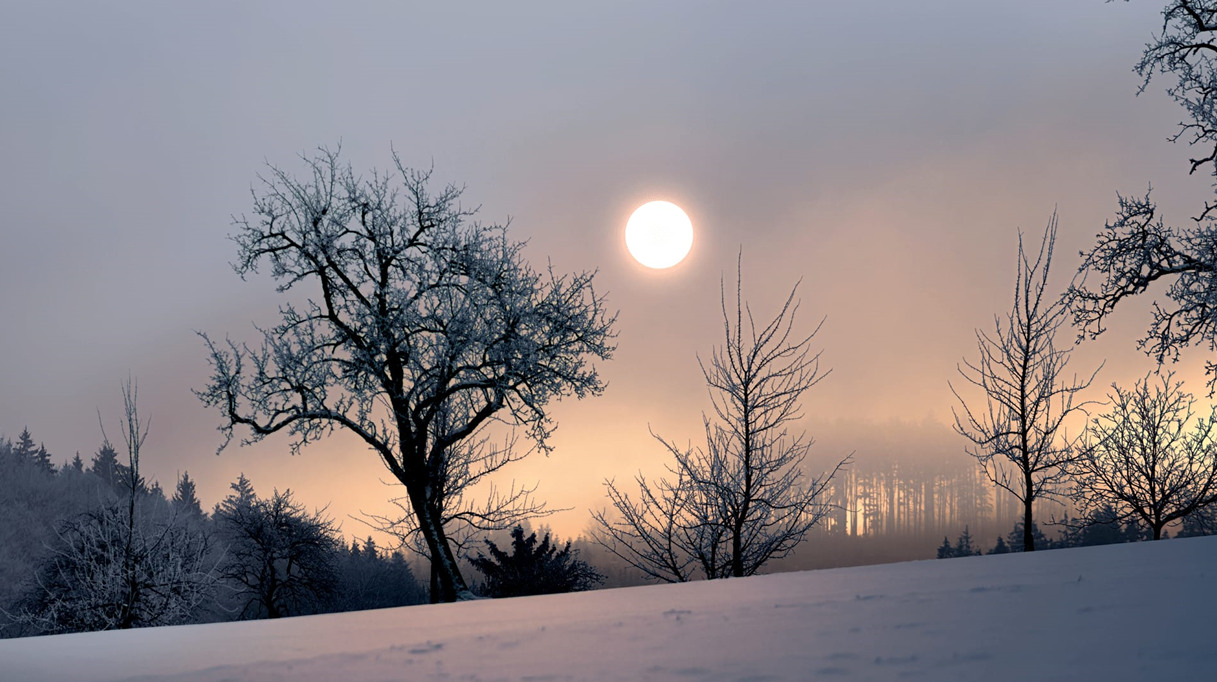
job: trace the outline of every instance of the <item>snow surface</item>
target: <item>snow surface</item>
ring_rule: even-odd
[[[790,680],[1107,680],[1217,680],[1217,536],[1134,544],[780,574],[721,581],[617,589],[575,594],[411,607],[287,619],[55,636],[0,641],[0,680],[7,682],[134,680],[218,681],[509,680],[767,681]]]

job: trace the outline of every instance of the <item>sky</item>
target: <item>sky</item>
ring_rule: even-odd
[[[616,356],[599,367],[609,386],[601,397],[552,405],[559,424],[552,455],[519,462],[500,482],[540,483],[539,496],[563,512],[549,519],[559,536],[577,535],[604,501],[603,480],[662,472],[664,452],[647,428],[677,442],[697,441],[709,402],[697,362],[722,340],[718,287],[742,253],[744,294],[760,317],[771,317],[797,281],[802,304],[797,329],[826,320],[814,343],[831,375],[804,396],[804,425],[811,435],[876,423],[950,423],[956,363],[976,353],[973,332],[1010,307],[1019,229],[1037,239],[1055,209],[1061,221],[1051,285],[1062,291],[1122,193],[1154,192],[1168,220],[1185,221],[1211,192],[1211,177],[1187,177],[1187,148],[1166,142],[1184,113],[1154,84],[1140,97],[1132,68],[1159,21],[1161,3],[1040,0],[1007,3],[877,0],[872,2],[354,3],[3,3],[0,18],[0,434],[13,438],[26,426],[61,462],[79,451],[86,461],[101,443],[98,414],[113,437],[121,414],[120,382],[134,375],[151,428],[142,467],[167,488],[187,469],[209,507],[243,471],[262,494],[289,487],[310,506],[327,505],[348,534],[367,534],[352,514],[388,511],[387,472],[360,443],[340,435],[290,457],[285,437],[217,454],[219,418],[192,395],[208,377],[207,356],[196,331],[253,341],[253,323],[271,324],[280,300],[270,279],[234,275],[233,217],[252,211],[251,189],[268,163],[299,171],[302,152],[338,144],[357,172],[389,167],[394,149],[408,166],[434,167],[437,180],[463,184],[482,221],[505,221],[532,263],[567,271],[598,269],[596,284],[619,314]],[[649,270],[628,256],[623,229],[634,207],[658,198],[682,205],[694,224],[694,246],[685,261],[666,271]],[[1155,367],[1134,345],[1147,326],[1149,297],[1118,312],[1104,338],[1078,346],[1071,366],[1087,373],[1106,361],[1090,395],[1098,400],[1113,381],[1129,383]],[[1176,369],[1202,395],[1202,355],[1193,351]]]

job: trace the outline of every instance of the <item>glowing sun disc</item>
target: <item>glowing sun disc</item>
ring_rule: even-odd
[[[669,268],[683,260],[690,250],[693,239],[692,223],[681,207],[666,201],[652,201],[637,208],[627,222],[625,237],[627,247],[633,257],[645,266],[655,269]]]

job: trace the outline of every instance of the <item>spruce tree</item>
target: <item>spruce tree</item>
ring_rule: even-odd
[[[469,560],[484,577],[483,590],[490,597],[508,597],[571,592],[591,589],[604,580],[603,576],[586,562],[576,558],[577,550],[572,550],[569,541],[560,551],[556,544],[551,544],[550,534],[546,533],[543,540],[538,543],[535,531],[525,538],[523,528],[518,525],[512,530],[512,553],[508,554],[489,539],[483,540],[490,553],[489,557],[480,553]]]
[[[197,497],[195,482],[189,477],[189,473],[184,471],[177,484],[172,501],[173,507],[179,513],[191,517],[201,517],[203,513],[200,502]]]
[[[1020,552],[1024,551],[1024,538],[1025,538],[1023,521],[1020,520],[1015,523],[1013,530],[1007,535],[1007,543],[1011,552]],[[1055,547],[1038,528],[1033,521],[1031,528],[1031,534],[1034,540],[1034,546],[1043,549],[1050,549]]]
[[[44,444],[40,444],[39,448],[34,452],[30,460],[36,469],[46,474],[55,474],[55,467],[51,460],[51,456]]]
[[[236,482],[230,484],[230,488],[234,491],[217,506],[217,511],[231,515],[239,510],[251,508],[257,501],[257,497],[251,483],[242,472]]]
[[[22,466],[28,464],[33,461],[36,451],[33,440],[28,428],[29,427],[25,427],[19,436],[17,442],[12,450],[12,458],[15,464]]]
[[[89,472],[99,477],[115,490],[120,490],[122,483],[121,479],[122,467],[118,460],[117,452],[107,440],[101,446],[92,459]]]
[[[989,554],[1001,554],[1010,553],[1010,548],[1002,537],[998,536],[996,543],[992,550],[989,551]]]
[[[974,548],[971,536],[967,524],[965,528],[958,538],[954,550],[955,556],[960,557],[977,555],[980,552]]]
[[[943,544],[938,548],[937,557],[939,559],[951,558],[955,556],[955,550],[948,537],[944,536]]]

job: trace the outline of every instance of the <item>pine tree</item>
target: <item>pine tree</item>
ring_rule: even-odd
[[[104,481],[113,489],[119,490],[122,484],[121,477],[123,466],[119,463],[117,453],[111,444],[106,440],[94,456],[92,460],[89,472],[100,477]]]
[[[1154,539],[1152,529],[1138,522],[1137,518],[1129,518],[1126,522],[1123,529],[1123,542],[1136,542],[1150,540]]]
[[[83,473],[83,463],[78,450],[72,461],[61,470],[61,472],[66,472],[70,470],[79,473]]]
[[[409,566],[400,552],[395,552],[386,557],[377,549],[375,541],[369,537],[362,550],[357,539],[352,541],[351,547],[340,560],[340,589],[334,604],[335,610],[347,611],[395,607],[425,602],[424,592],[415,579]]]
[[[1011,552],[1020,552],[1024,551],[1024,525],[1022,519],[1015,523],[1013,530],[1007,536],[1007,543]],[[1031,534],[1033,538],[1035,547],[1043,549],[1052,549],[1054,546],[1038,528],[1033,521]]]
[[[586,562],[576,558],[577,550],[572,551],[569,540],[560,551],[556,544],[551,544],[549,532],[539,544],[535,532],[525,539],[523,528],[518,525],[512,530],[512,554],[507,554],[488,539],[483,540],[490,553],[488,557],[480,553],[469,561],[484,575],[483,590],[491,597],[508,597],[571,592],[591,589],[604,580],[603,576]]]
[[[972,539],[967,524],[965,528],[958,538],[954,550],[955,556],[960,557],[978,555],[979,551],[973,547]]]
[[[944,536],[943,544],[938,548],[937,555],[937,559],[953,558],[955,555],[955,550],[948,538]]]
[[[989,554],[1004,554],[1010,552],[1010,548],[1002,537],[998,535],[997,541],[993,549],[989,551]]]
[[[32,437],[27,427],[25,427],[19,436],[17,442],[12,450],[12,456],[14,463],[20,466],[26,465],[33,461],[36,451]]]
[[[40,444],[39,449],[32,454],[31,461],[36,469],[46,474],[55,474],[55,467],[51,460],[51,456],[44,444]]]
[[[236,482],[230,484],[230,488],[234,491],[217,506],[217,511],[231,515],[239,510],[251,508],[257,501],[257,497],[251,483],[242,472]]]
[[[172,501],[173,507],[178,513],[195,518],[201,517],[203,513],[200,502],[197,497],[195,482],[189,477],[188,472],[183,472],[177,484]]]

